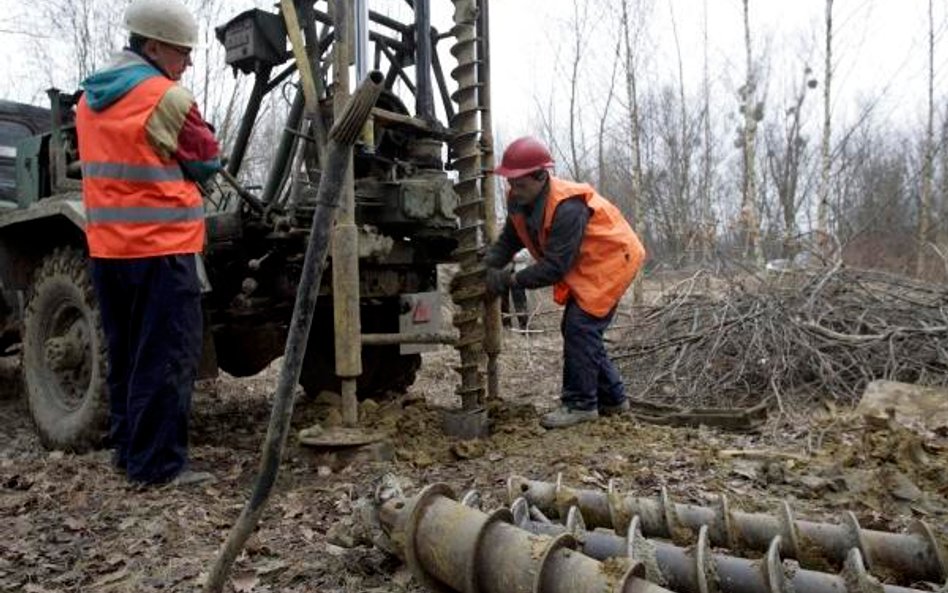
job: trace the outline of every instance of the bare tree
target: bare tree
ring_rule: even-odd
[[[630,136],[631,166],[631,186],[629,199],[632,216],[632,225],[638,234],[642,235],[642,196],[643,178],[641,154],[641,127],[638,98],[637,83],[636,57],[633,50],[636,46],[637,34],[634,38],[629,16],[629,0],[621,0],[622,18],[622,34],[625,56],[624,62]],[[633,287],[633,301],[637,303],[642,301],[643,295],[641,281],[636,281]]]
[[[606,173],[607,169],[604,154],[606,142],[606,127],[615,93],[616,74],[620,59],[621,53],[621,36],[617,41],[614,53],[612,67],[607,95],[603,109],[599,120],[597,146],[597,155],[598,187],[600,191],[605,191],[606,181]]]
[[[122,12],[116,10],[113,4],[103,0],[37,0],[36,11],[31,15],[39,15],[38,19],[49,34],[49,38],[35,38],[34,46],[39,54],[45,56],[53,68],[67,66],[74,74],[65,78],[61,75],[57,76],[58,85],[73,89],[83,80],[106,63],[109,57],[119,46],[123,32],[119,24]],[[54,52],[48,51],[51,39],[66,46],[65,64],[55,64]],[[35,26],[36,22],[22,23],[21,28]]]
[[[831,124],[831,90],[832,72],[833,0],[826,0],[825,9],[825,27],[824,32],[825,40],[823,100],[823,126],[821,146],[821,170],[817,216],[817,228],[822,248],[826,249],[829,230],[829,201],[831,162],[830,146],[832,129]]]
[[[713,247],[715,232],[715,225],[711,208],[712,200],[713,181],[712,174],[713,148],[711,124],[711,94],[708,39],[708,0],[704,0],[703,21],[703,82],[702,87],[703,107],[701,113],[703,133],[702,170],[699,189],[701,204],[699,216],[699,233],[702,252],[702,261],[706,266],[710,260]]]
[[[584,178],[582,162],[584,154],[585,140],[582,130],[582,119],[579,114],[578,93],[580,82],[580,72],[584,55],[584,48],[587,43],[588,11],[588,5],[585,1],[573,0],[573,21],[574,25],[573,52],[571,59],[569,113],[569,138],[570,172],[572,178],[578,180]]]
[[[673,164],[676,177],[675,192],[680,227],[679,231],[685,235],[683,245],[686,251],[691,250],[698,237],[697,228],[695,217],[691,215],[692,208],[691,191],[691,172],[692,152],[695,145],[688,113],[688,106],[685,90],[685,79],[680,40],[673,4],[669,4],[670,15],[675,45],[678,69],[678,147],[677,158]]]
[[[942,120],[939,146],[941,161],[941,170],[939,195],[940,199],[940,212],[938,230],[938,243],[943,244],[948,243],[948,105],[945,106]]]
[[[782,220],[783,234],[783,256],[788,257],[793,255],[793,238],[797,232],[796,218],[803,200],[798,191],[802,167],[806,152],[806,140],[802,132],[802,114],[804,102],[809,91],[817,86],[817,82],[812,76],[812,70],[807,66],[792,103],[786,110],[781,139],[775,138],[776,134],[767,134],[767,160],[769,172],[775,187]]]
[[[927,48],[928,66],[927,95],[928,105],[921,177],[921,193],[919,209],[917,233],[917,245],[915,263],[915,271],[917,275],[921,276],[923,272],[926,246],[931,239],[932,200],[934,177],[933,163],[934,157],[934,25],[933,0],[928,0],[928,44]]]
[[[745,43],[746,73],[745,83],[738,92],[741,103],[741,113],[743,117],[742,140],[743,163],[742,174],[741,226],[744,233],[745,255],[752,258],[758,265],[763,266],[763,257],[759,237],[759,225],[757,207],[756,152],[757,124],[763,117],[763,103],[757,101],[757,78],[754,65],[749,14],[749,0],[743,0],[744,39]]]

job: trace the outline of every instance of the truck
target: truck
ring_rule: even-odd
[[[294,2],[288,19],[286,1],[273,10],[253,9],[240,13],[214,30],[224,47],[227,67],[253,82],[223,174],[203,188],[208,242],[200,257],[205,327],[201,377],[213,377],[219,369],[237,378],[257,374],[282,354],[309,231],[320,172],[320,153],[333,120],[333,100],[341,65],[353,63],[357,80],[370,69],[384,72],[385,87],[353,157],[358,269],[348,292],[357,292],[361,370],[356,382],[360,399],[410,387],[421,362],[417,342],[455,341],[462,353],[460,394],[470,402],[483,396],[483,297],[476,255],[485,242],[482,185],[485,136],[480,128],[486,56],[486,1],[457,0],[449,35],[432,28],[430,0],[408,2],[410,18],[398,18],[372,10],[367,0],[320,8],[320,3]],[[19,347],[27,406],[43,444],[54,449],[81,450],[101,444],[107,419],[107,349],[88,266],[81,195],[81,171],[73,116],[80,94],[50,90],[48,110],[0,102],[0,173],[0,352]],[[339,388],[336,349],[350,347],[334,327],[341,284],[325,273],[299,383],[308,395]],[[265,96],[289,90],[295,95],[261,189],[251,190],[237,182]],[[438,334],[438,265],[455,262],[461,269],[453,285],[458,333],[449,337]],[[446,42],[457,62],[449,80],[441,61]],[[308,106],[302,85],[310,71],[318,101]],[[350,27],[353,44],[335,43],[342,25]],[[298,62],[303,49],[308,63]]]

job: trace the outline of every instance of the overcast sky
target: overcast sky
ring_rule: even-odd
[[[927,63],[928,0],[835,0],[834,7],[835,110],[852,111],[857,102],[884,96],[882,117],[914,125],[924,119]],[[568,52],[573,0],[496,0],[491,4],[495,107],[498,119],[511,136],[529,131],[533,95],[547,93],[556,80],[557,52]],[[822,86],[825,0],[751,0],[751,22],[754,50],[770,70],[768,92],[771,104],[789,96],[785,87],[797,78],[805,63],[809,63]],[[647,63],[643,69],[653,84],[677,81],[677,60],[672,23],[674,18],[682,48],[684,77],[696,94],[702,85],[704,4],[703,0],[655,0],[641,51]],[[708,0],[708,50],[712,84],[717,97],[729,97],[744,82],[744,55],[741,0]],[[597,35],[588,50],[600,54],[586,63],[607,80],[614,40],[610,33],[618,27],[619,15],[606,15],[597,25]],[[945,0],[935,0],[936,46],[935,95],[945,100],[947,48],[943,48]]]
[[[834,11],[837,34],[834,49],[836,56],[836,110],[848,110],[859,101],[884,96],[883,118],[893,118],[905,124],[917,125],[924,116],[928,0],[836,0]],[[495,119],[505,138],[535,131],[536,99],[546,97],[564,82],[562,74],[570,50],[574,0],[493,0],[491,4],[493,84]],[[770,71],[768,93],[775,103],[788,95],[785,88],[808,61],[822,83],[822,34],[825,0],[751,0],[751,17],[756,54],[765,57]],[[682,48],[683,68],[692,92],[698,92],[702,80],[704,0],[655,0],[641,47],[647,84],[674,83],[677,77],[677,60],[672,25],[673,16]],[[716,97],[731,97],[744,77],[741,0],[708,0],[709,62]],[[46,83],[26,57],[30,47],[28,36],[0,32],[5,59],[0,62],[0,80],[4,80],[3,98],[43,102]],[[591,35],[585,64],[590,70],[589,81],[607,79],[619,16],[595,9],[598,0],[579,0],[581,5],[589,1]],[[0,0],[0,30],[16,28],[10,19],[31,7],[19,0]],[[944,93],[947,49],[938,48],[936,60],[936,97]],[[432,0],[436,23],[443,31],[453,9],[449,0]],[[943,45],[945,0],[936,0],[936,45]],[[373,9],[385,12],[403,10],[404,0],[370,0]],[[253,1],[234,0],[234,14]]]

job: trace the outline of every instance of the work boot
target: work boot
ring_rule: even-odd
[[[628,399],[621,401],[621,403],[613,405],[600,405],[598,409],[599,414],[604,417],[624,414],[630,410],[630,405]]]
[[[545,414],[540,421],[541,426],[548,429],[561,428],[575,425],[580,423],[597,420],[599,418],[599,414],[597,410],[577,410],[571,409],[565,406],[561,406],[552,412]]]
[[[200,471],[195,471],[190,469],[186,469],[179,474],[168,483],[174,487],[182,487],[217,481],[214,475],[208,472]]]

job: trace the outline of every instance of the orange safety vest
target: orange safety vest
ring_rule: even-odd
[[[181,166],[174,160],[161,158],[149,143],[146,130],[148,119],[168,89],[175,83],[164,76],[154,76],[141,82],[120,99],[100,112],[92,111],[83,96],[77,107],[77,126],[82,174],[82,187],[86,218],[86,233],[90,256],[100,258],[135,258],[179,254],[199,253],[203,249],[205,228],[202,197],[195,183],[185,178]]]
[[[571,268],[562,279],[554,285],[554,301],[563,306],[572,296],[583,310],[594,316],[603,317],[616,306],[638,272],[645,258],[645,249],[637,236],[619,210],[587,184],[565,181],[551,176],[538,246],[532,241],[527,230],[525,216],[521,213],[511,214],[511,221],[521,241],[536,259],[542,258],[557,205],[565,199],[581,197],[591,211],[578,254]]]

